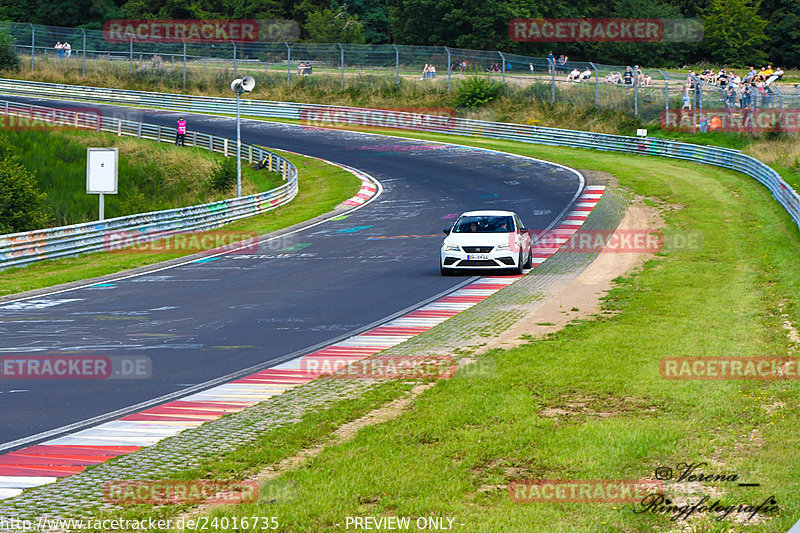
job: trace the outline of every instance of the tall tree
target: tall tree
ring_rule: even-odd
[[[710,0],[708,7],[703,13],[704,29],[704,37],[703,46],[709,58],[718,63],[733,66],[742,66],[753,63],[763,63],[768,59],[763,47],[766,40],[765,29],[768,23],[758,15],[760,0],[752,3],[747,0]]]
[[[769,41],[767,50],[770,60],[784,67],[800,68],[800,0],[778,0],[774,10],[769,18],[769,23],[766,30]]]

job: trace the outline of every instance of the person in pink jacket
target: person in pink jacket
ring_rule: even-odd
[[[187,123],[182,116],[177,121],[177,132],[176,136],[175,145],[181,144],[181,146],[185,146],[185,137],[187,129]]]

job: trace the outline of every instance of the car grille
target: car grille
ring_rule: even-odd
[[[444,265],[449,266],[449,265],[453,265],[457,260],[456,258],[450,257],[446,257],[444,260]]]
[[[510,257],[502,257],[498,259],[500,260],[500,261],[507,265],[514,265],[514,258]]]
[[[458,266],[476,266],[474,267],[483,266],[489,266],[493,267],[498,266],[496,262],[492,260],[462,260]]]
[[[463,250],[467,253],[487,253],[492,252],[493,246],[462,246]]]

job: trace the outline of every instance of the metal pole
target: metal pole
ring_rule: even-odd
[[[133,41],[132,37],[133,36],[129,37],[130,41],[129,62],[130,67],[129,68],[129,75],[132,76],[133,74]]]
[[[34,71],[35,59],[34,61],[35,43],[35,30],[32,24],[29,24],[31,29],[31,71]]]
[[[658,68],[658,72],[663,76],[665,83],[665,110],[669,112],[669,86],[668,79],[664,72]]]
[[[396,67],[396,86],[399,90],[399,51],[396,45],[392,44],[394,45],[392,45],[395,51]]]
[[[344,50],[341,44],[337,43],[340,49],[341,72],[341,87],[343,90],[344,86]]]
[[[85,77],[86,67],[86,34],[84,29],[81,29],[83,36],[83,41],[82,62],[82,77]]]
[[[285,44],[287,48],[287,82],[290,82],[291,78],[291,50],[290,46],[287,41],[283,44]]]
[[[553,62],[551,70],[551,74],[552,78],[551,83],[551,103],[555,104],[555,71],[556,73],[555,63]]]
[[[451,89],[451,70],[452,66],[451,59],[451,54],[448,48],[444,47],[445,51],[447,52],[448,60],[448,65],[447,69],[448,75],[448,93]]]
[[[183,43],[183,88],[185,91],[186,85],[186,59],[187,61],[186,54],[186,45],[185,40],[182,39]]]
[[[594,70],[595,72],[595,107],[599,107],[599,71],[594,63],[590,62],[589,63]]]
[[[241,197],[242,193],[241,192],[241,143],[240,120],[240,93],[237,89],[236,94],[236,124],[237,146],[236,159],[237,157],[237,197]]]
[[[99,193],[99,221],[103,221],[104,219],[104,195],[103,193]]]
[[[237,48],[235,43],[232,39],[231,42],[233,46],[233,53],[234,73],[234,78],[237,78]]]
[[[503,92],[505,92],[506,79],[506,61],[504,56],[501,52],[497,51],[500,56],[502,60],[502,78]]]
[[[639,84],[638,77],[636,70],[633,70],[632,72],[634,84],[634,114],[638,117],[638,88]]]

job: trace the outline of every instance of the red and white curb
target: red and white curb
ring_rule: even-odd
[[[188,429],[244,409],[332,371],[331,362],[355,362],[397,345],[436,326],[451,317],[479,303],[523,276],[486,276],[424,306],[365,332],[280,365],[186,397],[36,445],[0,455],[0,499],[19,495],[25,489],[54,482],[59,478],[82,472],[87,466],[101,463],[116,456],[133,452]],[[548,232],[547,241],[556,245],[549,248],[537,248],[532,263],[534,269],[551,256],[574,234],[587,218],[605,190],[605,186],[587,186],[581,196],[561,222]],[[368,181],[376,191],[374,183],[361,176],[363,192]]]
[[[353,207],[362,205],[375,195],[377,191],[377,185],[364,174],[355,169],[346,168],[355,174],[361,181],[361,187],[358,193],[353,197],[341,203],[339,207]]]

